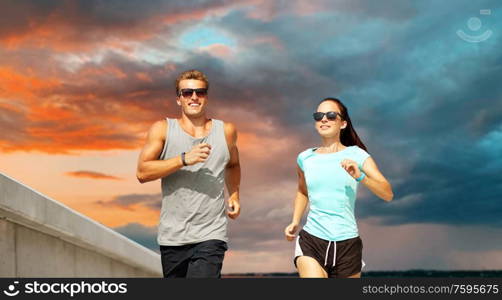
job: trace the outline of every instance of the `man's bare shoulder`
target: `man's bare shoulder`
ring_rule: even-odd
[[[224,130],[226,135],[231,136],[237,133],[237,130],[234,124],[229,122],[224,122]]]
[[[236,128],[234,124],[229,122],[224,122],[224,131],[225,137],[229,146],[235,146],[237,139],[237,132]]]
[[[159,120],[153,123],[149,130],[148,135],[153,138],[160,139],[164,140],[166,136],[166,132],[168,128],[168,124],[167,120],[163,119],[164,120]]]

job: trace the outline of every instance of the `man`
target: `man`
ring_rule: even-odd
[[[181,117],[177,119],[168,119],[155,122],[148,132],[147,140],[139,157],[137,169],[137,177],[140,183],[161,179],[162,203],[157,240],[160,246],[163,273],[165,278],[182,277],[193,277],[220,278],[224,254],[227,249],[227,219],[225,214],[224,185],[226,184],[229,197],[227,215],[234,220],[239,216],[240,210],[239,198],[240,170],[238,151],[236,144],[237,132],[233,124],[207,118],[206,113],[209,83],[205,75],[198,70],[189,70],[181,74],[176,81],[177,104],[181,109]]]

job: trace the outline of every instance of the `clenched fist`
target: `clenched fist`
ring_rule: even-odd
[[[296,231],[298,230],[299,224],[293,222],[286,227],[284,231],[286,239],[289,241],[293,241],[294,240]]]
[[[355,179],[360,177],[361,175],[361,173],[357,164],[355,161],[348,159],[344,159],[341,163],[341,167],[351,176]]]
[[[185,154],[185,161],[187,165],[193,165],[197,163],[204,162],[206,161],[209,155],[211,150],[211,146],[209,144],[205,143],[201,143],[194,146],[190,151]]]

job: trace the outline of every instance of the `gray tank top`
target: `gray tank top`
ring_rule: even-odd
[[[161,179],[162,195],[162,203],[157,241],[159,245],[174,246],[196,243],[212,239],[217,239],[227,242],[227,227],[226,208],[224,198],[225,169],[230,157],[224,131],[224,125],[222,121],[213,119],[210,132],[207,136],[200,138],[194,138],[183,130],[176,119],[167,118],[168,128],[166,135],[167,139],[159,159],[164,160],[177,156],[184,152],[189,152],[195,144],[209,143],[212,148],[208,158],[205,162],[183,167],[179,170]]]

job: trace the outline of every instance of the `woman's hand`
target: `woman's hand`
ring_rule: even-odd
[[[355,179],[359,178],[361,176],[361,172],[356,162],[352,160],[348,159],[344,159],[341,163],[341,167],[351,176]]]
[[[299,224],[295,223],[291,223],[286,227],[284,232],[287,240],[290,241],[294,240],[295,238],[295,234],[298,229]]]

